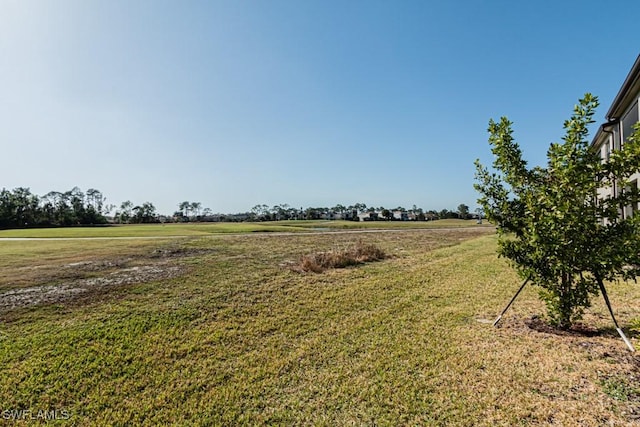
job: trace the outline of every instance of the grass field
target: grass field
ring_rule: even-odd
[[[228,233],[273,232],[305,232],[337,230],[380,229],[411,229],[456,228],[477,227],[476,221],[451,219],[423,222],[380,221],[372,222],[332,221],[283,221],[248,223],[196,223],[174,224],[149,224],[85,227],[25,229],[0,230],[0,238],[71,238],[94,237],[164,237],[187,236],[202,236],[211,234]],[[485,222],[484,226],[492,227]]]
[[[616,334],[600,301],[588,312],[583,326],[574,332],[552,332],[537,317],[544,309],[533,288],[527,287],[498,329],[484,321],[493,320],[519,286],[519,279],[495,254],[495,238],[490,229],[470,229],[353,234],[261,234],[192,236],[184,239],[108,241],[0,241],[0,295],[48,286],[85,289],[36,306],[27,301],[0,311],[0,414],[6,418],[10,410],[62,411],[71,418],[52,424],[72,425],[254,425],[258,424],[373,425],[629,425],[640,418],[640,380],[637,357],[629,352]],[[303,255],[354,245],[358,239],[381,248],[391,257],[381,261],[320,273],[301,273],[292,268]],[[640,291],[634,284],[610,284],[610,296],[622,325],[628,327],[639,314]],[[96,282],[97,277],[142,271],[172,271],[138,281]]]

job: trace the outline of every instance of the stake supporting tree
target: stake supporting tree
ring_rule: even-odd
[[[496,319],[493,324],[494,328],[499,323],[503,316],[513,303],[524,288],[527,283],[528,283],[529,279],[528,278],[523,281],[523,282],[519,289],[504,309]]]

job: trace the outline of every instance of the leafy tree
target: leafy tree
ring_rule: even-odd
[[[575,107],[572,118],[564,123],[565,135],[562,143],[552,143],[547,153],[548,163],[546,168],[538,167],[528,168],[518,144],[514,140],[510,121],[504,117],[497,123],[491,120],[489,124],[489,140],[495,159],[492,165],[497,172],[491,172],[476,160],[476,189],[481,195],[479,202],[487,218],[497,226],[499,234],[499,254],[509,259],[521,277],[541,287],[541,297],[545,300],[551,323],[561,328],[567,328],[582,315],[584,308],[590,307],[590,299],[600,291],[608,302],[603,282],[607,280],[635,278],[640,272],[640,215],[622,217],[621,207],[637,204],[640,200],[638,189],[629,187],[631,174],[640,171],[640,128],[625,142],[624,149],[615,151],[608,162],[602,162],[598,154],[590,148],[587,126],[593,122],[592,117],[598,104],[597,97],[586,94]],[[615,187],[626,189],[606,198],[598,198],[598,189]]]
[[[345,213],[347,212],[347,208],[343,205],[342,204],[338,204],[331,209],[331,210],[336,213],[339,214],[341,219],[344,219],[345,217]]]
[[[451,218],[452,214],[453,213],[446,209],[442,209],[438,214],[438,218],[440,219],[444,219]]]
[[[322,213],[326,211],[326,208],[314,208],[310,207],[305,210],[304,214],[304,218],[308,220],[316,220],[321,218]]]
[[[138,223],[149,223],[158,222],[155,206],[150,202],[146,202],[139,206],[135,206],[133,209],[134,216],[131,218],[131,222]]]
[[[367,205],[359,202],[354,205],[353,206],[353,210],[354,208],[357,212],[358,213],[362,213],[366,211],[367,209]]]
[[[68,192],[63,193],[52,191],[41,197],[31,193],[30,189],[20,187],[10,191],[3,189],[0,193],[0,228],[50,226],[61,226],[83,224],[95,224],[107,222],[101,212],[103,199],[98,190],[92,190],[95,197],[92,205],[87,197],[86,201],[84,195],[80,189],[76,187]],[[96,210],[96,206],[101,207]]]
[[[460,204],[457,208],[457,212],[459,216],[459,218],[463,219],[467,219],[469,214],[469,207],[465,204]]]
[[[122,201],[120,208],[120,212],[115,214],[118,219],[118,222],[123,223],[127,223],[131,220],[132,216],[132,211],[134,206],[132,202],[128,200],[123,202]]]
[[[264,204],[259,204],[254,206],[251,210],[251,212],[256,220],[260,220],[261,221],[266,220],[268,215],[269,215],[269,209],[268,205]]]

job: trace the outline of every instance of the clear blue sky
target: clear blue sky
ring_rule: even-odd
[[[41,0],[0,0],[0,140],[2,157],[0,188],[30,187],[37,195],[76,187],[100,189],[111,203],[152,201],[161,213],[172,213],[183,200],[198,201],[215,212],[242,212],[257,204],[288,204],[294,207],[346,205],[362,202],[370,206],[454,209],[462,202],[475,208],[477,196],[473,189],[474,159],[491,162],[486,130],[488,119],[506,115],[513,121],[517,139],[531,164],[544,164],[547,145],[562,138],[562,124],[586,90],[599,96],[602,104],[596,117],[600,122],[640,51],[638,24],[640,1],[562,1],[279,1]]]

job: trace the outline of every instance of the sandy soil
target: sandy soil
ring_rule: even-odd
[[[49,265],[37,265],[21,268],[29,270],[30,282],[34,286],[23,286],[8,290],[0,293],[0,313],[5,312],[18,308],[44,304],[53,304],[89,296],[98,293],[103,293],[117,286],[128,285],[172,278],[185,273],[187,269],[180,263],[176,261],[181,258],[196,255],[198,251],[170,247],[157,249],[146,255],[121,258],[102,259],[70,263],[53,268]]]

